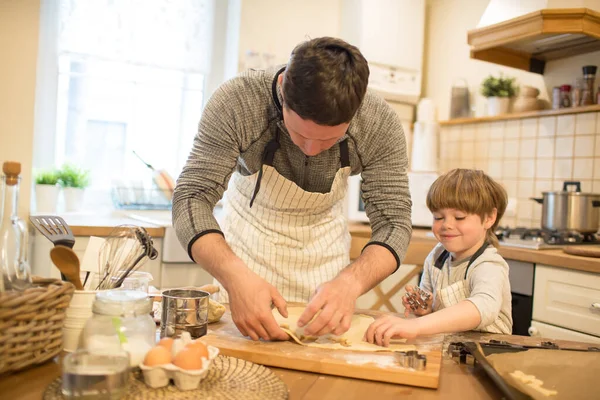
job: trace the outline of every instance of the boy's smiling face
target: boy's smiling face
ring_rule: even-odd
[[[447,251],[452,253],[453,260],[459,260],[473,255],[481,246],[485,242],[487,230],[494,224],[496,217],[496,210],[494,209],[492,215],[486,216],[483,221],[479,215],[469,213],[454,209],[443,209],[433,212],[433,219],[432,230],[434,235]]]

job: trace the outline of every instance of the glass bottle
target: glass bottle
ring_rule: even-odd
[[[28,243],[28,234],[26,224],[18,218],[18,198],[21,167],[20,163],[16,162],[5,162],[3,165],[3,173],[2,180],[3,188],[2,205],[0,217],[0,268],[2,272],[2,285],[4,290],[23,290],[31,286],[32,282],[29,264],[27,259]]]
[[[597,68],[598,67],[590,65],[583,67],[583,86],[581,104],[582,106],[594,104],[594,86],[595,76]]]

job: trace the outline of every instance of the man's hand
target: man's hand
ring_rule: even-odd
[[[285,300],[274,286],[268,283],[252,271],[248,270],[242,274],[237,276],[234,280],[229,282],[226,288],[228,292],[232,317],[233,321],[242,334],[246,336],[250,336],[255,341],[260,339],[269,340],[287,340],[288,336],[278,325],[272,314],[271,308],[271,304],[275,305],[282,316],[287,317],[287,305]]]
[[[364,338],[367,342],[376,344],[380,346],[388,347],[392,338],[402,338],[411,339],[416,337],[420,334],[419,323],[419,319],[405,319],[389,315],[387,315],[379,318],[370,325],[365,334]]]
[[[331,333],[335,335],[340,335],[346,332],[350,327],[355,307],[356,300],[359,294],[354,288],[355,286],[350,278],[340,275],[334,279],[319,286],[315,292],[306,309],[298,321],[298,326],[301,327],[307,325],[304,331],[306,335],[315,336],[319,336]]]

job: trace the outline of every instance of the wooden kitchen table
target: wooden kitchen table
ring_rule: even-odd
[[[444,358],[441,370],[439,389],[435,390],[340,377],[276,368],[271,368],[288,386],[290,400],[352,399],[368,399],[375,396],[378,400],[396,399],[400,396],[422,399],[500,399],[501,394],[481,369],[466,365],[460,365],[446,356],[447,343],[454,341],[487,341],[491,339],[504,340],[518,344],[528,344],[532,345],[540,343],[543,339],[519,336],[488,334],[470,332],[463,334],[447,335],[444,342]],[[42,365],[11,375],[0,376],[0,399],[41,400],[46,387],[61,373],[57,358]],[[583,348],[588,346],[572,342],[554,341],[560,346],[579,346]]]

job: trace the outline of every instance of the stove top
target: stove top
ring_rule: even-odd
[[[562,231],[542,229],[518,227],[514,228],[504,227],[499,227],[495,232],[498,237],[500,244],[507,247],[515,247],[533,249],[551,249],[562,248],[571,245],[600,244],[600,236],[597,234],[585,234],[573,231]]]

